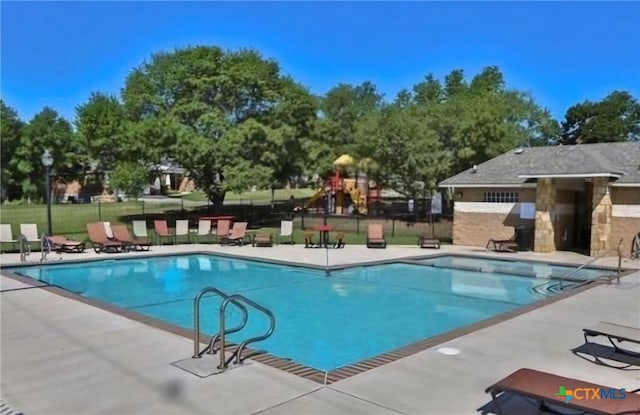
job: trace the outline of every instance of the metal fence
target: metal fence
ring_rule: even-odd
[[[166,219],[171,223],[178,219],[188,219],[195,228],[200,217],[219,215],[233,215],[237,220],[248,221],[250,227],[279,227],[282,219],[293,219],[295,229],[312,229],[320,223],[330,223],[337,230],[349,233],[366,234],[369,222],[383,223],[385,233],[392,236],[401,235],[420,235],[431,234],[444,239],[451,238],[451,215],[432,215],[423,209],[410,214],[400,208],[384,209],[371,210],[368,216],[344,215],[324,215],[324,212],[312,213],[298,209],[305,204],[302,199],[276,200],[226,200],[223,206],[214,207],[208,202],[194,202],[182,199],[163,199],[120,202],[103,202],[79,204],[51,204],[52,230],[54,234],[75,234],[86,233],[86,223],[98,221],[109,221],[115,223],[127,223],[133,220],[147,220],[151,228],[154,219]],[[11,224],[14,235],[19,232],[19,225],[23,223],[35,223],[41,233],[47,229],[47,206],[40,204],[18,205],[5,204],[0,209],[0,223]],[[395,205],[388,203],[386,207]]]

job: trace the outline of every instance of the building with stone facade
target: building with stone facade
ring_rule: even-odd
[[[453,244],[485,247],[489,239],[507,239],[518,236],[523,245],[537,252],[547,253],[559,250],[573,250],[595,256],[614,255],[620,242],[623,255],[629,255],[634,237],[640,232],[640,142],[626,142],[522,148],[510,151],[440,182],[441,187],[450,189],[454,202]]]

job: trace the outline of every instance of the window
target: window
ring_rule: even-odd
[[[493,203],[519,203],[519,192],[484,192],[484,202]]]

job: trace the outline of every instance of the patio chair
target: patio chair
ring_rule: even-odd
[[[85,243],[66,238],[66,237],[58,235],[54,235],[46,238],[50,241],[49,242],[52,249],[59,253],[80,253],[84,252],[85,248]]]
[[[177,244],[178,237],[182,236],[183,237],[187,236],[186,237],[187,242],[191,244],[191,238],[189,232],[189,224],[188,220],[176,220],[176,224],[174,236],[176,242]]]
[[[20,232],[25,238],[30,247],[32,243],[37,243],[41,247],[42,241],[38,233],[37,224],[20,224]]]
[[[115,239],[114,233],[113,233],[110,222],[108,221],[102,221],[101,223],[103,224],[105,231],[105,233],[108,239]]]
[[[488,387],[484,392],[492,394],[492,404],[496,407],[491,412],[499,414],[503,414],[500,404],[501,396],[507,394],[529,398],[539,403],[541,410],[557,413],[566,413],[558,411],[567,409],[605,415],[640,414],[640,395],[636,394],[637,390],[624,392],[626,396],[622,396],[620,389],[592,383],[572,378],[564,377],[549,373],[526,368],[522,368],[512,373],[503,379]],[[599,391],[598,398],[594,399],[587,399],[586,394],[594,389]],[[600,399],[602,392],[607,393],[608,399]],[[581,399],[577,394],[579,390],[582,395]]]
[[[640,366],[640,352],[631,350],[621,346],[625,342],[631,344],[640,345],[640,328],[630,327],[607,322],[599,322],[596,325],[583,329],[583,333],[585,342],[583,346],[573,349],[573,353],[580,357],[598,364],[618,369],[625,369],[634,366]],[[604,337],[612,346],[603,345],[596,342],[590,341],[590,338]],[[614,361],[622,364],[609,363]]]
[[[369,248],[386,248],[386,241],[384,237],[382,224],[368,224],[368,231],[366,241],[366,246]]]
[[[126,225],[112,225],[112,229],[115,239],[123,244],[123,250],[149,251],[150,247],[149,238],[142,238],[134,237],[129,231]]]
[[[10,224],[0,224],[0,252],[2,252],[2,244],[12,244],[13,250],[17,249],[16,248],[15,244],[18,242],[16,238],[15,240],[12,233],[12,229]]]
[[[293,233],[293,221],[281,221],[281,229],[280,233],[277,237],[278,244],[287,243],[294,244]],[[286,242],[282,241],[286,240]]]
[[[242,245],[244,244],[244,240],[246,236],[246,230],[248,223],[246,222],[235,222],[232,229],[230,234],[220,242],[226,244],[233,244]]]
[[[252,246],[256,247],[257,246],[273,247],[273,238],[272,234],[260,233],[256,234],[254,234],[252,240]]]
[[[105,252],[112,253],[122,251],[123,243],[108,238],[105,229],[104,224],[100,222],[95,222],[93,223],[88,223],[87,226],[88,238],[91,243],[94,250],[97,253]]]
[[[313,238],[315,233],[313,232],[305,232],[304,234],[304,238],[305,248],[310,248],[314,247],[314,245]]]
[[[336,240],[333,245],[333,248],[344,248],[345,244],[344,240],[345,236],[345,233],[343,232],[337,232],[335,236]]]
[[[434,237],[431,237],[423,236],[422,235],[418,237],[418,246],[421,248],[427,248],[440,249],[440,245],[441,243],[439,239]]]
[[[638,232],[634,237],[632,241],[631,254],[631,259],[639,259],[640,257],[640,232]]]
[[[215,236],[217,242],[221,244],[225,242],[228,237],[230,233],[231,221],[228,219],[221,219],[217,221]]]
[[[163,238],[172,240],[175,245],[175,235],[169,231],[168,226],[166,220],[154,220],[154,229],[156,234],[157,240],[159,245],[162,245]]]
[[[490,239],[487,243],[486,248],[495,252],[507,252],[511,253],[516,252],[517,248],[518,248],[518,244],[513,237],[509,239],[500,240],[496,239]]]
[[[150,241],[149,237],[146,221],[142,220],[135,220],[133,221],[132,222],[132,229],[134,238],[145,238]]]
[[[211,228],[211,220],[207,219],[199,219],[198,224],[198,228],[197,232],[194,236],[195,242],[199,242],[201,237],[206,237],[207,242],[211,242],[212,237]]]

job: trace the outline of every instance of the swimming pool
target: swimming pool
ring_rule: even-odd
[[[584,281],[603,276],[610,276],[615,274],[615,270],[590,267],[586,266],[580,269],[576,266],[559,265],[533,261],[506,260],[486,258],[450,255],[441,256],[423,259],[417,261],[423,264],[438,267],[473,270],[489,273],[503,273],[538,278],[556,279],[565,277],[569,280]]]
[[[549,294],[542,294],[533,288],[540,284],[540,279],[506,274],[494,274],[409,263],[398,263],[353,267],[332,271],[328,278],[322,270],[202,254],[98,261],[77,264],[16,267],[5,270],[52,284],[84,296],[165,321],[189,329],[193,329],[193,299],[204,286],[213,286],[229,294],[239,293],[272,310],[277,322],[274,335],[256,345],[274,355],[318,370],[329,371],[510,311],[545,298]],[[203,333],[210,334],[217,332],[217,314],[220,298],[204,297],[201,317]],[[250,313],[248,325],[244,331],[229,336],[230,341],[237,342],[266,331],[268,320],[258,313]],[[235,325],[241,316],[229,306],[228,325]]]

